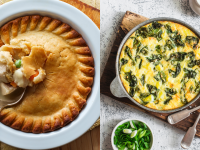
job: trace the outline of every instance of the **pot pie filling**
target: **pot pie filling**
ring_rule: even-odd
[[[91,91],[91,87],[93,83],[94,71],[94,61],[90,50],[82,36],[67,24],[55,19],[38,15],[29,16],[21,17],[9,22],[0,28],[0,59],[1,57],[1,53],[6,53],[8,57],[6,72],[13,78],[10,79],[6,78],[9,83],[13,81],[17,86],[22,87],[28,86],[24,97],[20,103],[14,106],[8,107],[3,109],[0,114],[0,121],[4,124],[18,130],[25,132],[41,133],[46,132],[53,131],[66,125],[75,119],[86,103],[86,99]],[[19,66],[21,60],[21,66]]]
[[[12,46],[12,42],[11,40],[11,45],[5,44],[7,45],[3,45],[0,49],[0,69],[1,67],[0,74],[0,79],[1,91],[2,95],[7,95],[11,93],[19,87],[20,87],[24,88],[28,86],[32,86],[39,83],[43,81],[46,75],[45,70],[41,67],[43,67],[47,58],[45,51],[43,47],[37,46],[31,47],[30,43],[28,42],[22,42],[25,44],[20,47]]]
[[[126,42],[123,47],[119,59],[120,63],[120,77],[124,87],[131,97],[139,103],[150,108],[160,110],[169,110],[181,107],[193,100],[198,94],[200,90],[200,49],[199,38],[189,29],[184,26],[177,23],[166,21],[155,21],[140,28],[133,33]]]

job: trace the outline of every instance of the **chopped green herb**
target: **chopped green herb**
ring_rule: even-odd
[[[176,89],[172,88],[165,88],[165,91],[167,95],[175,95],[177,93]]]
[[[141,43],[138,39],[134,37],[133,43],[133,47],[136,47],[134,46],[138,47]]]
[[[159,71],[161,72],[157,72],[159,73],[155,75],[154,78],[158,81],[160,81],[161,79],[162,83],[165,83],[166,81],[166,76],[164,72],[163,71]]]
[[[154,21],[153,23],[152,21],[152,27],[155,29],[160,29],[163,25],[162,24],[157,22],[158,21]]]
[[[186,55],[188,54],[185,52],[176,52],[171,54],[170,55],[170,56],[168,60],[167,61],[171,60],[176,61],[180,61],[180,62],[184,60]]]
[[[191,59],[195,59],[195,53],[192,51],[187,53],[187,57],[189,57]]]
[[[175,38],[174,39],[174,44],[175,42],[176,46],[179,46],[184,47],[185,45],[181,38],[181,35],[180,34],[176,34]]]
[[[200,60],[196,60],[196,64],[199,68],[200,66]]]
[[[187,104],[188,102],[185,96],[186,92],[185,94],[185,84],[181,87],[180,94],[180,99],[183,104]]]
[[[189,89],[190,93],[193,93],[193,89],[194,89],[192,84]]]
[[[139,91],[140,90],[138,86],[136,87],[130,87],[129,94],[132,98],[133,97],[135,93]]]
[[[150,62],[155,62],[153,63],[160,61],[162,59],[162,55],[158,54],[158,55],[153,54],[149,57],[146,57],[146,59]]]
[[[196,60],[190,60],[188,64],[186,65],[191,68],[195,66],[196,64]]]
[[[142,27],[136,31],[136,37],[141,36],[142,38],[153,37],[154,37],[159,41],[163,38],[161,37],[162,33],[162,30],[160,29],[162,25],[163,24],[157,23],[159,22],[155,22],[153,23],[151,24],[153,25],[149,25],[148,28],[144,27]]]
[[[130,96],[133,97],[135,93],[134,87],[133,89],[131,86],[129,93]]]
[[[136,63],[139,58],[140,60],[140,56],[138,55],[136,55],[135,59]]]
[[[176,78],[179,74],[181,71],[180,63],[179,62],[176,66],[176,71],[174,71],[170,69],[168,70],[170,74],[171,74],[173,78]]]
[[[185,42],[189,44],[193,49],[196,49],[196,47],[199,42],[199,38],[191,36],[187,36],[185,40]]]
[[[132,58],[132,56],[130,48],[127,46],[125,48],[125,52],[128,56],[131,60]]]
[[[148,53],[148,48],[149,47],[145,46],[138,52],[141,53],[144,55],[147,55]]]
[[[185,45],[181,38],[181,36],[178,32],[177,30],[173,31],[172,32],[171,26],[167,24],[166,26],[165,24],[166,31],[167,29],[167,34],[168,34],[170,38],[176,46],[179,46],[184,47]],[[171,48],[175,46],[170,45],[173,46]]]
[[[191,68],[195,66],[197,61],[195,59],[195,55],[193,51],[192,51],[188,53],[187,53],[186,57],[189,57],[190,60],[188,64],[186,65]]]
[[[143,73],[140,79],[143,86],[144,86],[145,82],[145,75]]]
[[[139,96],[141,100],[143,105],[149,104],[147,103],[149,102],[145,102],[144,99],[148,97],[150,94],[151,93],[140,93],[140,96]]]
[[[162,30],[160,28],[158,31],[154,32],[154,36],[158,41],[162,40],[161,34],[162,36]]]
[[[197,93],[199,93],[200,91],[200,81],[196,82],[195,80],[195,87],[194,91]]]
[[[161,46],[159,45],[158,44],[155,48],[158,53],[161,53]]]
[[[170,40],[166,40],[164,48],[166,50],[171,50],[175,47],[174,43]]]
[[[164,101],[165,106],[166,105],[170,102],[171,99],[172,101],[172,97],[171,96],[167,96],[169,97]]]
[[[128,72],[125,72],[125,81],[126,79],[129,83],[130,88],[131,87],[135,87],[137,84],[137,79],[135,75],[132,75],[132,71]]]
[[[121,65],[124,65],[128,63],[128,60],[127,60],[123,58],[121,60]]]
[[[159,73],[155,75],[154,77],[158,82],[160,79],[160,74]]]
[[[148,36],[148,31],[146,27],[142,27],[135,32],[136,37],[141,36],[143,38],[147,38]]]
[[[166,52],[166,50],[164,49],[159,45],[158,44],[155,48],[156,51],[160,54],[162,54]]]
[[[159,91],[156,86],[155,86],[148,84],[147,83],[147,88],[150,94],[151,94],[155,96],[157,96],[158,91]]]
[[[195,79],[195,78],[197,74],[195,71],[196,70],[191,70],[184,68],[184,73],[185,71],[184,78],[184,79],[188,78],[187,79],[193,78],[191,79]]]
[[[160,72],[160,76],[163,84],[164,83],[166,82],[166,76],[164,72],[162,71]]]
[[[168,34],[173,32],[172,31],[172,30],[170,25],[167,24],[163,26],[166,28]]]
[[[139,69],[141,69],[143,59],[142,61],[142,58],[139,64]]]

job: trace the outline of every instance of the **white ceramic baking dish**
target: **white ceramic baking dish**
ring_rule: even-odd
[[[48,133],[40,134],[25,133],[20,131],[15,130],[11,128],[0,123],[0,141],[8,144],[13,146],[25,149],[47,149],[60,146],[70,142],[74,140],[86,132],[95,122],[98,118],[100,114],[100,32],[96,25],[83,13],[74,7],[66,3],[62,2],[58,0],[15,0],[0,6],[0,27],[7,22],[18,17],[27,15],[38,14],[45,16],[49,16],[60,20],[70,25],[81,34],[86,41],[90,48],[92,52],[94,58],[95,64],[95,72],[94,83],[92,88],[92,92],[87,100],[87,104],[85,108],[81,111],[79,115],[73,122],[66,126],[56,131]]]

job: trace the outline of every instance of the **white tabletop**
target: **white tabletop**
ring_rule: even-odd
[[[114,41],[115,40],[118,28],[125,13],[127,9],[128,10],[141,15],[145,16],[149,18],[162,17],[172,17],[177,19],[182,20],[191,25],[195,28],[200,31],[200,16],[196,15],[191,9],[189,5],[189,0],[126,0],[101,0],[101,74],[102,74]],[[185,132],[172,126],[149,115],[139,111],[131,107],[116,101],[106,96],[101,94],[101,144],[101,150],[112,150],[110,136],[115,125],[122,120],[128,118],[134,118],[144,120],[151,126],[153,131],[155,135],[154,140],[154,146],[153,150],[182,150],[180,143],[185,133]],[[191,148],[189,150],[200,150],[200,138],[196,137],[194,138]]]

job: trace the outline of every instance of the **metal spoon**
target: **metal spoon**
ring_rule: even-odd
[[[168,116],[168,121],[170,124],[174,124],[190,116],[190,112],[191,113],[199,109],[200,109],[200,106],[196,107],[192,109],[188,110],[188,109],[178,112]]]
[[[8,106],[11,106],[17,104],[19,102],[20,102],[24,95],[26,90],[26,88],[24,88],[22,93],[18,96],[17,95],[14,99],[7,101],[9,100],[1,100],[0,98],[0,113],[2,109]]]
[[[181,147],[184,149],[188,149],[189,148],[196,133],[196,127],[200,118],[200,114],[199,113],[198,117],[195,122],[193,126],[189,128],[187,132],[181,142]]]

